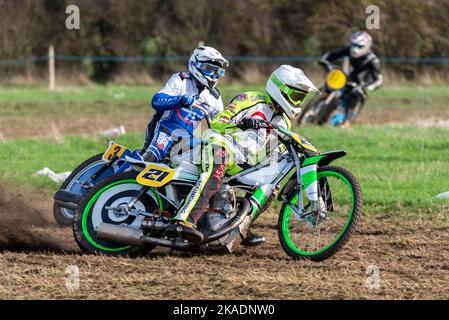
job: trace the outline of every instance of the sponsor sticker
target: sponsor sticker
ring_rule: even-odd
[[[241,94],[237,96],[236,95],[235,100],[242,101],[246,100],[247,99],[247,95],[245,94]]]
[[[165,149],[170,141],[170,136],[163,132],[161,132],[158,137],[157,142],[156,140],[156,145],[158,149],[163,150]]]

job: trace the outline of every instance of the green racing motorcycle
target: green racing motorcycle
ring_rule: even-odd
[[[193,153],[189,158],[192,162],[182,161],[176,166],[148,162],[127,158],[132,165],[132,170],[107,177],[96,184],[83,196],[76,211],[73,224],[75,238],[82,251],[89,254],[128,255],[144,254],[159,246],[180,250],[225,249],[232,252],[236,239],[245,236],[251,222],[267,210],[276,197],[282,204],[279,214],[277,227],[280,244],[287,255],[295,259],[308,259],[316,261],[327,259],[341,249],[352,233],[362,214],[362,194],[360,186],[355,177],[347,170],[338,166],[330,166],[331,162],[346,155],[346,151],[319,152],[308,139],[299,134],[273,124],[265,123],[261,125],[276,132],[280,147],[273,159],[273,154],[255,166],[225,177],[222,188],[210,200],[210,209],[200,220],[198,226],[205,237],[202,243],[191,243],[175,234],[167,233],[168,226],[199,178],[200,153],[201,145],[189,151]]]

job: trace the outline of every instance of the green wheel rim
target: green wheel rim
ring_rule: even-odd
[[[90,210],[92,206],[103,193],[114,186],[127,183],[131,183],[138,184],[134,179],[128,179],[126,180],[118,181],[110,184],[97,191],[94,196],[90,199],[83,212],[82,221],[82,230],[84,235],[88,242],[96,248],[105,251],[112,252],[116,252],[128,250],[132,248],[132,246],[128,246],[117,248],[109,248],[95,242],[92,238],[88,231],[87,224],[87,218],[89,214]],[[162,200],[157,192],[154,191],[154,189],[150,189],[156,197],[158,204],[160,209],[163,209]]]
[[[282,234],[285,241],[288,247],[295,252],[301,255],[308,256],[319,254],[325,251],[335,244],[343,235],[348,227],[353,215],[354,205],[355,198],[353,189],[347,178],[338,172],[332,171],[323,171],[318,173],[318,180],[325,177],[330,177],[332,176],[337,178],[342,179],[349,188],[351,192],[352,202],[352,206],[350,214],[346,223],[344,227],[335,240],[323,248],[319,250],[311,252],[304,251],[296,247],[291,238],[289,230],[289,222],[291,214],[291,209],[287,206],[285,206],[284,213],[282,221]],[[298,194],[291,200],[290,204],[295,204],[298,199],[299,195]]]

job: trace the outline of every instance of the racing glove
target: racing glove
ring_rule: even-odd
[[[243,130],[249,129],[253,129],[258,130],[260,127],[260,123],[257,119],[251,118],[246,118],[242,120],[237,124],[237,127]]]
[[[361,96],[362,97],[364,97],[366,95],[363,85],[359,85],[355,87],[351,90],[355,93]]]
[[[183,107],[190,107],[194,104],[196,103],[197,97],[198,96],[192,96],[185,94],[186,95],[182,95],[181,98],[180,102]]]

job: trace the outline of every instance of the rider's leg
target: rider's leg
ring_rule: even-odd
[[[221,188],[228,162],[229,155],[225,147],[219,143],[214,143],[211,137],[211,143],[206,146],[203,153],[203,169],[198,182],[187,197],[183,206],[178,213],[173,219],[173,224],[168,227],[167,233],[171,233],[175,232],[182,237],[192,242],[201,242],[203,238],[203,234],[197,229],[197,223],[206,211],[208,207],[211,197]]]
[[[339,100],[339,105],[337,109],[337,111],[334,115],[331,120],[332,125],[335,126],[341,125],[346,120],[347,102],[347,91],[344,91],[342,95]]]
[[[346,120],[350,121],[352,120],[356,117],[355,110],[356,106],[360,103],[362,98],[359,93],[353,90],[348,93],[348,95],[346,105]]]
[[[151,122],[147,127],[146,138],[145,136],[146,141],[141,151],[141,155],[144,160],[148,162],[161,162],[165,157],[174,142],[170,132],[166,129],[157,125],[156,126]]]

